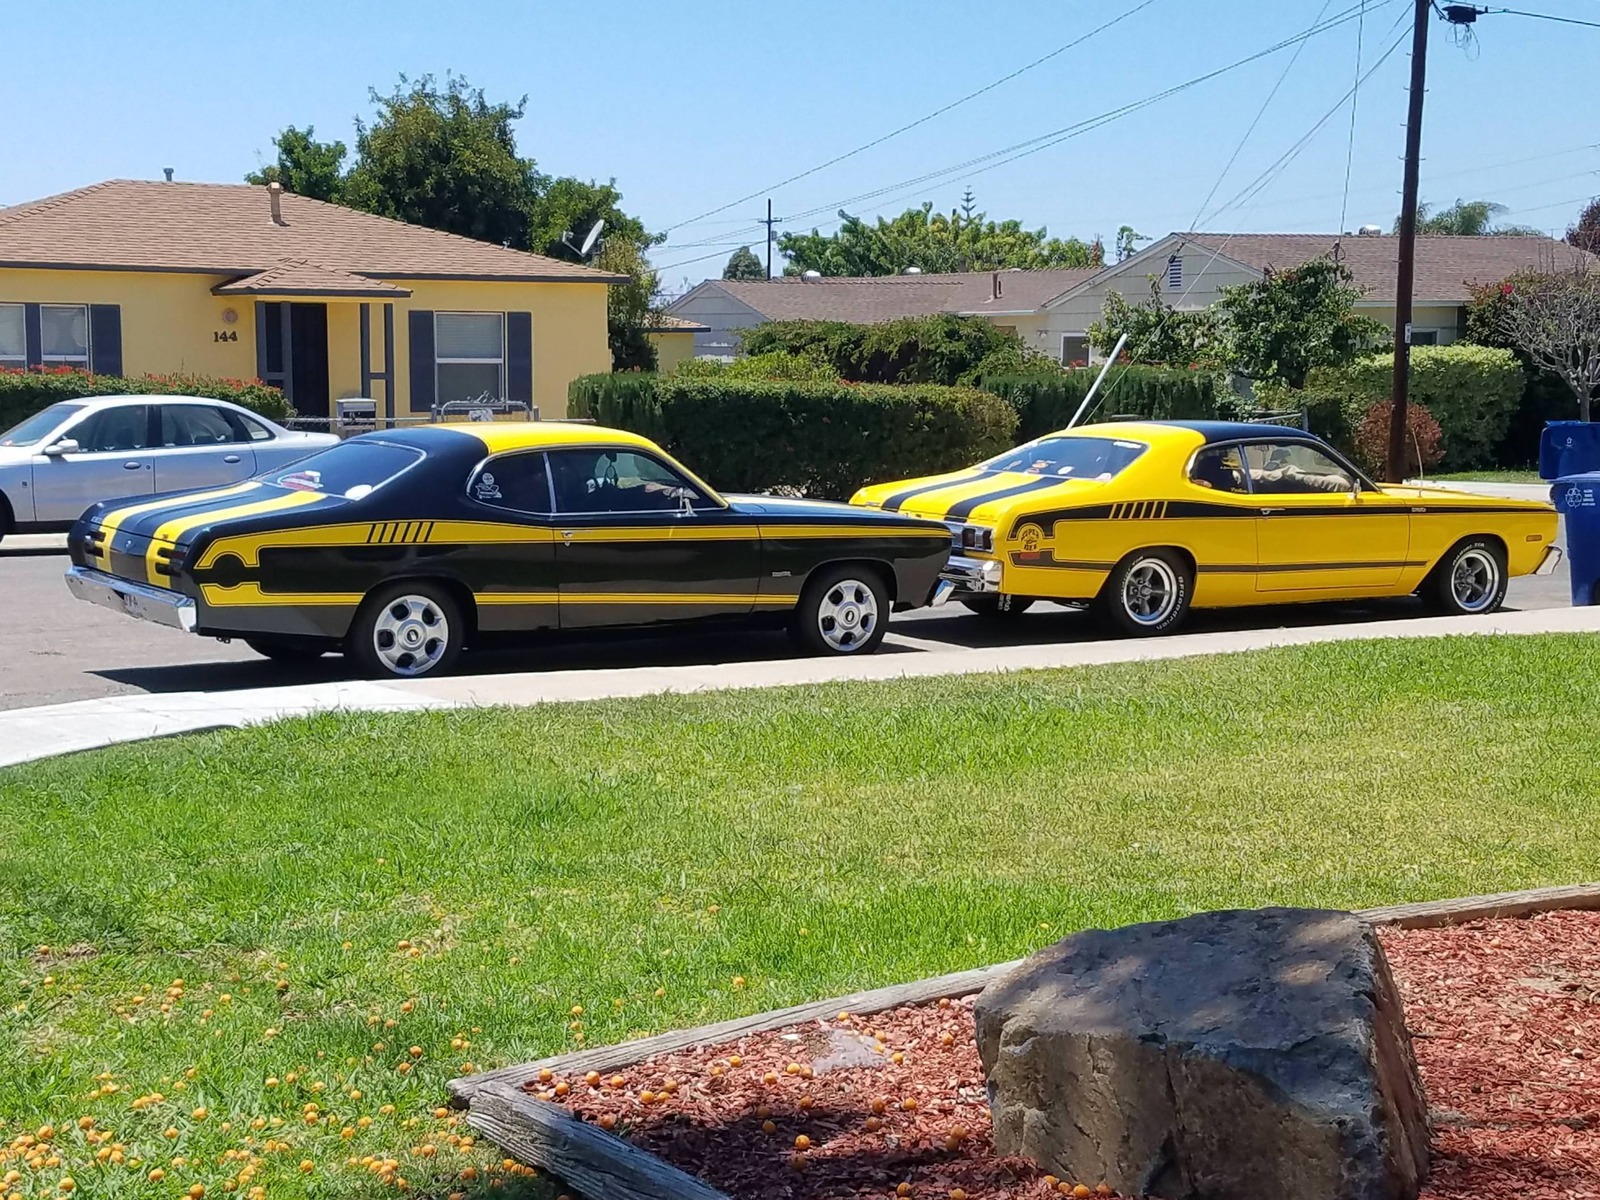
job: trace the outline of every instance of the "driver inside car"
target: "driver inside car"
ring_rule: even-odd
[[[625,479],[619,475],[616,452],[608,451],[595,456],[592,469],[578,478],[579,473],[571,469],[569,460],[558,467],[557,490],[564,497],[562,506],[570,511],[622,512],[667,510],[677,507],[687,490],[677,485],[630,476]],[[689,492],[688,499],[697,498]]]
[[[1251,469],[1250,476],[1255,491],[1284,493],[1349,492],[1353,482],[1342,472],[1316,472],[1308,471],[1290,462],[1286,453],[1278,452],[1271,457],[1263,468]]]

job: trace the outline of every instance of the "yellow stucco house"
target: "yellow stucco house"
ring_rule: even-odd
[[[298,413],[312,417],[331,417],[340,398],[372,397],[380,417],[426,415],[436,402],[490,396],[533,404],[546,418],[565,415],[568,382],[577,375],[609,371],[607,287],[622,277],[285,193],[278,187],[117,180],[0,210],[0,367],[71,365],[103,374],[192,373],[263,380],[281,388]]]
[[[712,332],[709,326],[668,313],[659,312],[652,315],[645,335],[657,353],[657,373],[666,374],[673,373],[681,363],[695,356],[695,335]]]

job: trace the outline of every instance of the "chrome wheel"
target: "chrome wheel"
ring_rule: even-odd
[[[420,595],[401,595],[388,602],[375,618],[372,632],[373,646],[378,662],[391,673],[403,676],[420,675],[434,668],[446,654],[450,640],[449,623],[443,611],[433,599]]]
[[[1456,605],[1465,613],[1474,613],[1483,611],[1495,604],[1500,588],[1500,565],[1487,550],[1474,547],[1465,550],[1457,557],[1451,569],[1451,593]]]
[[[1170,617],[1180,602],[1180,584],[1177,576],[1170,565],[1162,559],[1152,557],[1137,560],[1127,572],[1122,589],[1122,605],[1129,618],[1140,626],[1157,626]]]
[[[824,642],[832,649],[841,652],[850,652],[860,648],[870,640],[877,627],[879,619],[878,603],[872,587],[854,578],[837,581],[822,597],[817,612],[818,630]]]

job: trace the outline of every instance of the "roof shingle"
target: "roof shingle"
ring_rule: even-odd
[[[625,278],[579,265],[413,225],[286,192],[281,195],[282,225],[273,221],[266,186],[113,180],[0,211],[0,266],[122,269],[246,275],[262,272],[294,257],[333,271],[379,278],[479,279],[524,282],[620,282]]]
[[[1036,311],[1046,301],[1099,273],[1097,268],[1066,268],[1029,271],[1018,270],[866,277],[826,277],[812,280],[791,276],[770,280],[713,280],[713,284],[771,320],[822,319],[869,325],[899,318],[948,313],[996,316]],[[998,278],[1000,296],[993,295]]]
[[[216,295],[253,294],[360,297],[394,299],[412,295],[410,290],[382,281],[309,263],[303,259],[287,259],[264,271],[239,278],[213,288]]]

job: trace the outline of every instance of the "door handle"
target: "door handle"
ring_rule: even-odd
[[[561,530],[560,535],[564,540],[570,542],[574,534],[572,530]]]
[[[229,454],[224,456],[223,461],[228,464],[236,464],[241,461],[240,456],[236,454]]]
[[[124,463],[124,469],[131,470],[140,470],[143,464],[136,460],[129,460]]]
[[[1268,516],[1287,511],[1283,508],[1262,508],[1259,513],[1263,516]]]

